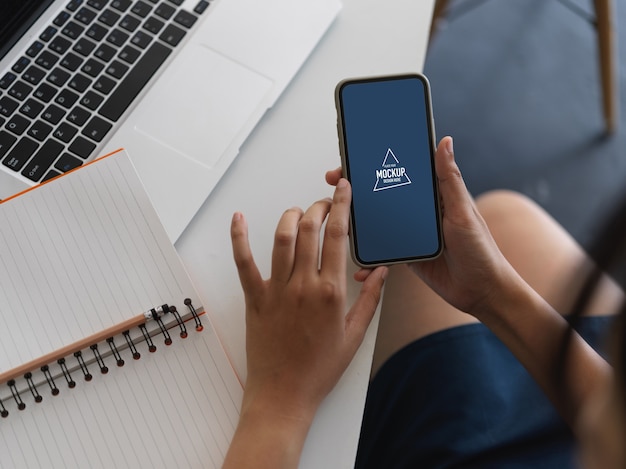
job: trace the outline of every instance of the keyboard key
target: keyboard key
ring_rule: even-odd
[[[94,90],[95,90],[103,94],[109,94],[115,86],[117,82],[103,75],[99,77],[96,81],[93,86]]]
[[[5,128],[10,131],[17,135],[21,135],[27,129],[30,124],[30,121],[24,117],[18,114],[16,114],[6,123]]]
[[[111,7],[116,9],[121,12],[125,12],[131,4],[133,2],[130,0],[115,0],[111,3]]]
[[[54,132],[53,136],[63,142],[68,143],[78,131],[77,128],[63,121]]]
[[[96,141],[96,142],[100,142],[112,127],[112,124],[102,119],[95,115],[87,124],[82,130],[82,134]]]
[[[57,169],[62,172],[66,172],[71,170],[82,165],[83,161],[75,157],[68,153],[63,153],[57,161],[54,166]]]
[[[11,116],[18,107],[20,103],[6,96],[1,98],[0,99],[0,115],[7,117]]]
[[[107,36],[106,40],[110,43],[120,47],[128,40],[129,36],[128,34],[116,28]]]
[[[67,116],[67,121],[75,125],[80,127],[88,120],[92,113],[81,107],[77,105]]]
[[[59,87],[65,84],[70,77],[70,73],[58,67],[50,72],[47,78],[47,81]]]
[[[36,85],[45,77],[46,73],[45,71],[35,66],[31,65],[22,75],[22,79],[31,84]]]
[[[172,3],[179,6],[185,1],[183,0],[168,0]]]
[[[104,69],[104,64],[94,59],[88,59],[85,63],[81,69],[81,71],[92,77],[98,76],[100,72]]]
[[[53,178],[62,175],[59,172],[53,169],[51,169],[41,181],[41,183],[45,182]]]
[[[52,26],[48,26],[42,33],[38,38],[45,42],[51,41],[49,40],[57,33],[58,29]]]
[[[43,43],[38,41],[35,41],[29,48],[26,52],[26,54],[30,57],[36,57],[39,52],[45,47]]]
[[[49,46],[50,50],[60,55],[64,54],[72,45],[71,41],[61,36],[57,36],[50,42]]]
[[[50,140],[43,144],[35,154],[32,159],[24,169],[21,174],[31,180],[35,182],[42,178],[45,173],[63,150],[64,146],[54,140]]]
[[[140,55],[140,51],[130,46],[125,46],[119,54],[119,58],[130,64],[133,64],[137,59]]]
[[[119,26],[127,31],[132,32],[134,32],[140,24],[142,22],[135,17],[131,15],[126,15],[122,20],[119,25]]]
[[[45,77],[46,73],[45,71],[35,66],[30,66],[22,75],[22,79],[31,84],[36,85]]]
[[[72,15],[66,11],[61,11],[53,21],[53,24],[60,27],[64,25],[70,17]]]
[[[37,140],[41,142],[49,135],[53,128],[49,125],[42,121],[38,120],[28,129],[27,134]]]
[[[84,7],[83,7],[75,14],[74,18],[78,21],[86,25],[89,25],[95,18],[97,14],[92,10],[88,8]]]
[[[165,23],[157,18],[152,16],[145,21],[143,25],[143,28],[153,34],[157,34],[163,27]]]
[[[107,9],[106,10],[102,12],[100,16],[98,17],[98,21],[106,25],[110,26],[114,26],[117,22],[121,16],[120,14],[113,11],[114,10]]]
[[[78,73],[69,81],[69,86],[80,93],[84,92],[91,84],[92,80],[86,76]]]
[[[105,73],[115,78],[120,79],[124,76],[129,69],[129,67],[116,60],[115,60],[106,68]]]
[[[170,23],[161,34],[159,37],[161,40],[174,47],[178,45],[185,35],[186,31]]]
[[[49,70],[56,64],[59,59],[58,56],[46,50],[45,49],[38,57],[35,62],[38,65],[42,67],[47,70]]]
[[[153,37],[151,35],[147,34],[142,31],[138,31],[133,37],[131,41],[133,45],[137,46],[143,49],[144,49],[149,45],[152,40]]]
[[[100,109],[98,113],[112,121],[117,121],[154,74],[171,53],[171,49],[157,42],[155,42],[138,61],[136,65],[126,76]]]
[[[198,14],[202,14],[207,8],[209,6],[209,2],[205,0],[200,0],[196,6],[193,11]]]
[[[155,12],[156,15],[166,20],[170,19],[173,14],[175,13],[176,9],[170,5],[169,5],[165,3],[161,3],[156,9]]]
[[[41,117],[48,122],[54,125],[58,124],[65,115],[65,111],[59,107],[53,104],[52,104],[42,113]]]
[[[76,11],[83,2],[83,0],[71,0],[66,7],[66,9],[73,12],[74,11]]]
[[[56,103],[67,109],[73,106],[79,97],[77,94],[67,89],[62,89],[58,95],[55,99],[55,103]]]
[[[73,50],[86,57],[93,51],[97,44],[85,38],[80,38],[73,48]]]
[[[33,87],[21,81],[18,81],[9,89],[8,94],[13,97],[21,101],[25,99],[30,93],[33,89]]]
[[[173,21],[177,23],[186,28],[191,28],[198,18],[198,17],[184,10],[180,10],[175,16]]]
[[[19,112],[23,114],[32,119],[36,118],[40,114],[44,107],[44,105],[34,99],[30,98],[20,107]]]
[[[9,133],[5,131],[0,131],[0,158],[4,156],[8,151],[13,144],[17,141],[17,137],[16,137]]]
[[[140,0],[135,3],[131,9],[131,12],[143,18],[144,18],[149,14],[152,9],[152,6]]]
[[[30,59],[26,57],[22,57],[12,66],[12,71],[18,74],[22,73],[30,63]]]
[[[94,56],[103,61],[107,62],[111,60],[115,55],[118,50],[106,44],[101,44],[94,53]]]
[[[66,54],[61,61],[61,66],[71,71],[76,71],[80,66],[83,62],[84,59],[70,52],[70,53]]]
[[[74,22],[70,21],[61,31],[62,34],[74,40],[78,38],[82,34],[85,29],[85,27]]]
[[[11,72],[7,72],[1,79],[0,77],[0,89],[6,89],[14,82],[17,77],[18,76]]]
[[[108,0],[88,0],[87,5],[94,8],[98,10],[102,10],[102,8],[106,5],[107,1]]]
[[[80,104],[88,108],[89,109],[94,110],[98,108],[100,104],[104,101],[104,97],[95,92],[90,90],[84,95],[80,101]]]
[[[2,163],[15,171],[21,170],[22,168],[38,148],[38,144],[34,141],[24,136],[11,150],[3,161]]]
[[[46,83],[41,83],[34,93],[34,96],[42,101],[47,103],[54,97],[58,90],[54,87]]]
[[[109,30],[101,25],[97,23],[93,23],[87,31],[86,36],[96,41],[101,41],[106,35]]]
[[[91,153],[95,150],[96,144],[80,136],[79,135],[69,147],[69,151],[80,157],[84,159],[89,157]]]

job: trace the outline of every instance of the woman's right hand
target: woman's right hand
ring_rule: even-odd
[[[520,281],[520,278],[498,248],[484,220],[476,208],[473,198],[467,189],[454,158],[452,137],[444,137],[439,144],[435,158],[435,168],[438,180],[442,213],[442,227],[444,239],[444,250],[438,258],[428,261],[412,263],[410,267],[426,283],[443,298],[458,309],[479,317],[483,311],[490,310],[497,301],[498,296],[507,290],[511,280]]]
[[[506,294],[507,288],[522,280],[501,253],[489,231],[485,222],[475,207],[474,201],[467,189],[454,158],[452,137],[444,137],[440,142],[436,151],[435,168],[438,180],[442,212],[442,226],[444,241],[444,250],[438,258],[409,264],[410,268],[427,284],[444,299],[456,308],[480,318],[481,313],[492,310],[498,303],[498,295]],[[326,173],[326,181],[333,186],[341,175],[340,168]],[[368,272],[363,270],[354,274],[357,281]]]

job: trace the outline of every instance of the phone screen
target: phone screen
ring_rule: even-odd
[[[365,266],[386,263],[408,262],[438,256],[442,247],[436,178],[434,171],[434,140],[429,87],[427,79],[420,75],[406,75],[394,77],[370,78],[344,81],[338,85],[337,96],[340,119],[339,130],[342,137],[344,171],[353,188],[351,223],[352,254],[357,263]]]

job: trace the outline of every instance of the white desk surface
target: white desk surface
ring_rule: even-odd
[[[336,83],[347,77],[421,71],[424,63],[434,0],[343,0],[343,8],[323,39],[278,102],[265,116],[242,148],[240,154],[178,242],[176,246],[207,308],[239,376],[245,381],[245,343],[244,300],[232,257],[229,233],[232,212],[242,211],[248,220],[252,247],[256,261],[264,275],[269,276],[274,230],[281,213],[290,206],[308,207],[314,200],[331,195],[332,189],[324,182],[324,172],[340,165],[333,94]],[[300,468],[353,468],[378,321],[377,314],[357,355],[337,387],[322,405],[306,442]],[[359,285],[352,281],[353,268],[348,274],[350,298],[355,298]]]

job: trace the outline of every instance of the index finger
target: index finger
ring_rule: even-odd
[[[338,274],[344,276],[346,269],[346,256],[347,250],[346,241],[348,234],[349,219],[351,198],[351,189],[350,185],[346,179],[341,178],[337,183],[324,234],[324,241],[322,249],[321,268],[321,275],[327,274],[331,276]]]

